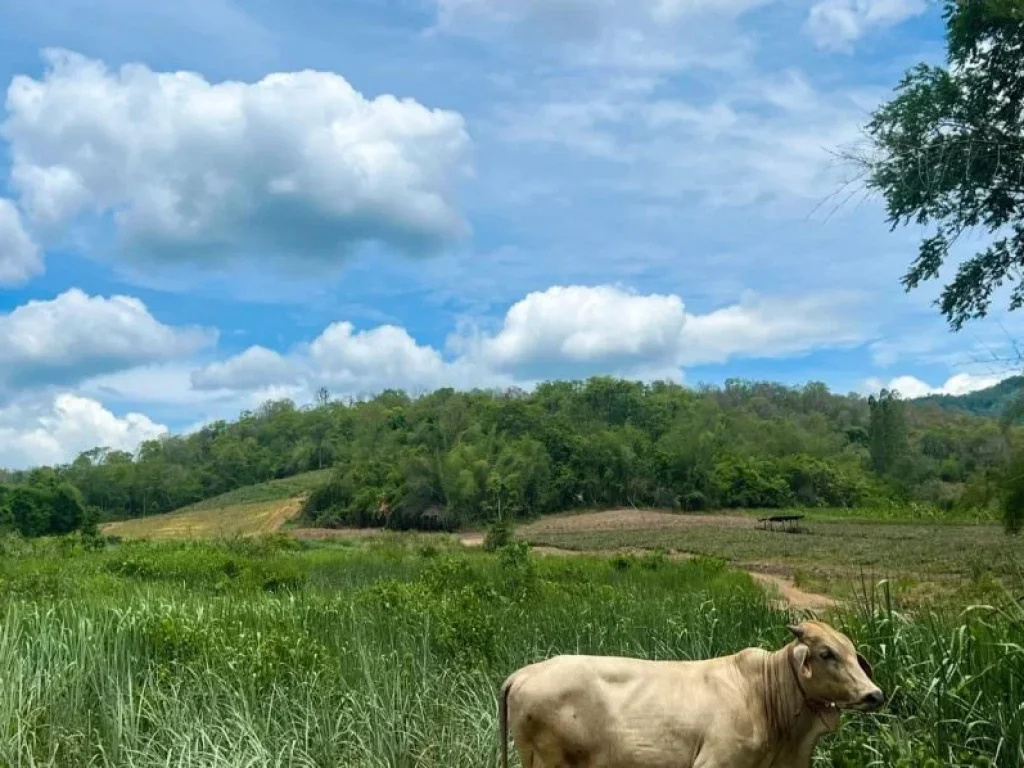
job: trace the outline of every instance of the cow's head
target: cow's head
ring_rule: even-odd
[[[851,709],[865,711],[876,710],[885,702],[884,694],[872,678],[872,667],[857,650],[847,636],[824,623],[809,621],[788,627],[797,640],[792,647],[792,662],[805,696],[813,705],[833,712],[838,721],[838,709]]]

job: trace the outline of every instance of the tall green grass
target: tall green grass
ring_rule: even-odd
[[[279,539],[215,544],[128,544],[93,550],[71,545],[7,546],[0,576],[0,766],[210,766],[444,766],[474,768],[497,764],[496,691],[503,677],[522,664],[560,652],[623,654],[652,658],[700,658],[733,652],[750,644],[773,648],[785,642],[788,616],[773,609],[749,578],[707,558],[679,564],[657,557],[533,559],[519,546],[495,554],[454,552],[411,538],[352,546],[299,549]],[[840,733],[823,741],[817,760],[821,766],[1020,766],[1024,760],[1024,616],[1019,605],[905,617],[885,602],[845,614],[839,622],[870,658],[891,702],[878,716],[847,716]]]

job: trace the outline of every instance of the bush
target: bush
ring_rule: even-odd
[[[509,544],[513,540],[514,528],[511,520],[507,518],[498,518],[490,525],[484,539],[483,548],[487,551],[493,552]]]

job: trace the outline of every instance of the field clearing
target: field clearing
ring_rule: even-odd
[[[842,577],[918,575],[942,579],[969,578],[983,570],[1005,576],[1019,576],[1024,563],[1024,537],[1007,537],[999,526],[986,524],[942,525],[844,519],[832,521],[819,516],[800,522],[800,532],[764,531],[751,513],[690,514],[628,509],[606,511],[556,514],[516,527],[516,535],[536,546],[605,553],[651,550],[719,557],[739,567],[783,574],[802,569],[816,569]],[[358,538],[377,535],[377,531],[365,529],[297,529],[292,534],[307,539]],[[466,544],[482,542],[483,533],[469,532],[460,535]]]
[[[846,573],[862,569],[879,574],[909,572],[943,575],[967,575],[980,566],[1011,574],[1024,553],[1024,537],[1008,537],[995,525],[941,525],[877,523],[861,521],[803,521],[799,534],[763,530],[747,516],[684,515],[626,510],[612,512],[549,517],[518,529],[518,534],[534,543],[580,550],[616,549],[634,547],[712,555],[743,564],[774,562],[794,567],[828,565]]]
[[[1024,586],[1024,537],[1006,537],[999,526],[979,523],[958,524],[867,520],[848,516],[830,517],[827,510],[812,511],[800,525],[800,532],[765,531],[756,523],[757,512],[693,514],[640,509],[620,509],[594,512],[569,512],[549,516],[518,526],[515,534],[544,554],[578,551],[606,555],[660,550],[674,557],[714,556],[754,575],[761,583],[779,590],[792,606],[822,608],[830,604],[828,597],[848,599],[866,584],[891,578],[904,596],[922,599],[955,593],[963,600],[981,599],[1004,585],[1016,590]],[[303,495],[286,500],[216,506],[209,502],[165,515],[106,524],[103,532],[127,538],[197,539],[251,535],[278,531],[299,516]],[[377,538],[386,533],[377,529],[329,529],[293,527],[287,533],[303,541],[359,540]],[[290,486],[277,481],[220,498],[280,494]],[[470,547],[482,543],[484,533],[464,530],[457,536]],[[427,540],[448,541],[450,534],[424,534]],[[308,484],[311,478],[303,476],[298,485]]]
[[[216,496],[174,511],[170,514],[181,512],[207,510],[215,511],[221,508],[250,503],[294,499],[303,497],[329,477],[331,469],[324,469],[299,474],[244,487]]]
[[[802,521],[800,533],[764,531],[749,515],[691,515],[617,509],[609,512],[555,515],[517,529],[517,534],[534,545],[581,551],[663,550],[667,552],[720,557],[739,569],[791,578],[800,586],[835,595],[847,595],[861,588],[862,578],[869,583],[891,578],[906,592],[923,598],[934,592],[966,591],[972,594],[993,590],[1001,583],[1018,590],[1024,583],[1024,537],[1007,537],[999,526],[878,522],[847,520],[826,521],[819,517]]]
[[[183,510],[166,514],[109,523],[102,526],[103,533],[129,539],[195,539],[228,538],[236,536],[250,536],[276,532],[301,512],[302,498],[283,500],[241,503],[219,507],[187,508]]]

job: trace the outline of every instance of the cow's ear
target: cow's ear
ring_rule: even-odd
[[[805,639],[805,628],[801,625],[789,625],[788,629],[799,641],[803,642]]]
[[[793,658],[796,669],[799,670],[801,677],[808,679],[812,676],[812,670],[809,662],[810,650],[805,644],[799,644],[793,648]]]
[[[859,653],[857,653],[858,664],[869,679],[873,680],[873,671],[871,666],[864,656]]]

